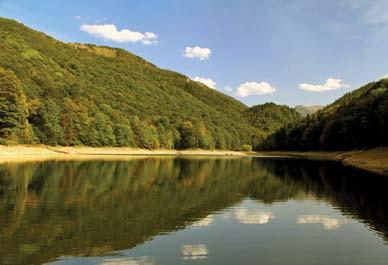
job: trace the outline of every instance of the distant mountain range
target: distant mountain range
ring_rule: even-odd
[[[316,112],[324,107],[325,106],[319,105],[306,106],[304,105],[298,105],[293,108],[303,117],[307,117],[305,116],[310,115]]]

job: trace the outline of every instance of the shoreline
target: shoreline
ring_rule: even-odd
[[[388,147],[380,147],[366,150],[346,151],[310,151],[306,152],[298,151],[273,151],[255,152],[259,155],[274,155],[292,157],[311,160],[334,161],[340,162],[345,166],[349,166],[353,167],[381,175],[388,176]]]
[[[0,145],[0,163],[21,162],[27,162],[51,160],[97,159],[103,157],[106,159],[133,159],[134,157],[157,156],[202,156],[225,157],[291,157],[305,159],[316,160],[337,161],[346,166],[351,166],[371,172],[388,176],[388,147],[383,147],[366,150],[350,151],[328,151],[306,152],[282,151],[266,151],[250,152],[219,150],[166,150],[162,149],[154,150],[140,149],[124,147],[89,147],[83,146],[67,147],[39,145],[22,145],[8,146]]]

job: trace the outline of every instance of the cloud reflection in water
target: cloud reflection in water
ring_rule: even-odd
[[[197,227],[207,227],[211,225],[213,223],[214,219],[213,215],[208,215],[208,216],[193,223],[192,226]]]
[[[275,218],[274,214],[271,212],[262,211],[258,210],[253,210],[242,208],[243,209],[239,209],[235,212],[235,216],[237,220],[237,221],[243,224],[265,224],[269,222],[271,220]]]
[[[152,265],[156,264],[156,263],[153,258],[147,257],[148,256],[145,256],[141,257],[132,257],[114,258],[106,259],[100,264],[103,265]]]
[[[330,231],[338,228],[342,225],[347,223],[347,221],[331,217],[324,215],[316,215],[312,214],[314,215],[303,215],[297,218],[297,224],[322,224],[325,230]]]
[[[207,246],[204,244],[199,244],[195,245],[183,245],[181,246],[181,250],[182,256],[184,260],[194,260],[207,258],[207,256],[209,252]]]

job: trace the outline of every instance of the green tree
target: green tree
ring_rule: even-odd
[[[181,142],[181,147],[184,148],[192,148],[197,147],[197,138],[196,138],[193,124],[189,121],[184,121],[180,128]]]
[[[6,70],[0,67],[0,137],[7,139],[23,142],[28,139],[23,139],[23,136],[28,138],[28,134],[24,131],[29,129],[27,119],[27,107],[26,100],[18,79],[12,71]]]
[[[65,144],[65,135],[62,127],[61,126],[61,109],[54,101],[50,99],[45,99],[42,103],[38,111],[38,114],[34,121],[36,125],[35,127],[36,133],[43,143],[51,145]]]

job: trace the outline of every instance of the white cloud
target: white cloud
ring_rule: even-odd
[[[197,58],[201,60],[205,60],[209,58],[212,52],[209,48],[202,48],[198,46],[194,46],[196,47],[186,47],[184,52],[183,56],[189,58]]]
[[[265,212],[245,209],[244,208],[242,209],[238,209],[235,213],[236,220],[243,224],[265,224],[269,222],[270,220],[275,218],[273,213],[269,212]]]
[[[342,225],[347,223],[346,220],[342,220],[323,215],[302,215],[304,216],[300,216],[297,220],[297,224],[322,224],[325,230],[330,231],[338,228]]]
[[[385,75],[380,79],[388,79],[388,74],[387,74]]]
[[[271,86],[269,83],[265,82],[259,82],[261,83],[253,82],[244,82],[246,83],[242,84],[237,88],[236,95],[240,97],[245,97],[253,95],[258,95],[271,94],[275,92],[276,88]]]
[[[229,86],[225,86],[224,90],[227,92],[232,92],[233,89]]]
[[[117,28],[114,24],[95,25],[81,24],[81,30],[86,32],[93,36],[107,40],[118,42],[132,42],[130,43],[140,42],[146,45],[155,44],[157,43],[158,36],[152,32],[144,32],[144,33],[133,31],[127,29],[119,30]]]
[[[342,88],[346,88],[351,87],[343,82],[341,79],[329,78],[328,78],[324,84],[315,84],[303,83],[299,84],[299,88],[303,90],[314,92],[320,92],[325,91],[336,90]]]
[[[204,244],[199,244],[195,245],[182,245],[181,248],[181,253],[183,257],[184,260],[195,260],[207,258],[207,256],[209,252],[207,246]]]
[[[191,80],[193,80],[201,83],[209,87],[209,88],[216,89],[216,82],[209,78],[197,77],[196,77]]]

